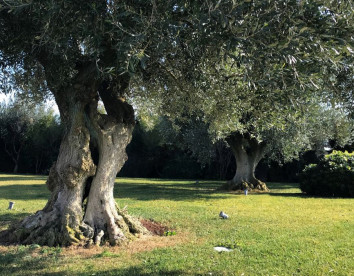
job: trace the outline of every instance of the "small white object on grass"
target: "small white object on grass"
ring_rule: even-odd
[[[224,219],[228,219],[230,217],[222,211],[221,211],[219,215],[220,217]]]
[[[14,206],[15,202],[10,201],[9,204],[8,210],[12,210]]]
[[[219,247],[214,247],[214,250],[218,252],[229,252],[234,250],[232,249],[230,249],[226,247],[217,246]]]

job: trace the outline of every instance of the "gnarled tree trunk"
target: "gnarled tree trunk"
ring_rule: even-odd
[[[135,234],[148,232],[137,220],[118,209],[113,196],[113,191],[116,174],[120,171],[127,158],[125,150],[131,139],[134,122],[134,112],[132,107],[119,97],[119,92],[127,87],[127,81],[122,77],[122,82],[114,85],[98,82],[87,73],[87,68],[79,72],[76,83],[67,87],[59,93],[54,93],[65,129],[57,161],[51,168],[47,183],[51,196],[44,209],[25,219],[1,235],[8,241],[26,244],[34,243],[52,246],[61,245],[66,246],[76,244],[100,244],[106,239],[113,245],[118,244],[130,238]],[[98,91],[103,100],[108,114],[102,115],[97,112]],[[94,161],[91,155],[90,145],[94,142],[98,147],[99,159]]]
[[[96,169],[91,157],[89,146],[90,140],[90,134],[85,124],[85,107],[90,99],[80,98],[81,91],[69,87],[65,91],[61,91],[61,96],[56,98],[61,114],[61,118],[65,128],[65,132],[62,140],[58,157],[56,162],[52,167],[47,182],[47,187],[51,192],[51,196],[44,209],[39,211],[35,214],[24,219],[10,234],[10,241],[14,241],[26,244],[32,243],[52,245],[68,245],[79,242],[82,238],[80,232],[80,227],[83,215],[82,204],[83,195],[86,183],[89,177],[95,174]]]
[[[92,103],[89,116],[90,125],[98,146],[99,155],[97,167],[97,171],[93,179],[87,201],[84,223],[94,230],[95,233],[106,233],[111,245],[119,244],[131,236],[130,233],[147,233],[147,230],[134,218],[118,210],[113,195],[113,190],[115,178],[127,159],[126,150],[127,145],[130,143],[135,122],[133,108],[121,98],[117,97],[111,87],[104,83],[100,89],[100,95],[104,103],[107,113],[107,115],[97,113],[97,103]],[[95,242],[99,244],[99,239],[96,234]]]
[[[235,134],[231,134],[226,140],[232,150],[236,160],[236,167],[237,167],[235,175],[232,180],[228,181],[228,188],[234,190],[245,190],[243,189],[254,190],[269,191],[265,183],[259,180],[255,176],[255,170],[260,160],[263,158],[265,150],[265,145],[263,142],[259,142],[255,139],[248,136],[249,135]]]

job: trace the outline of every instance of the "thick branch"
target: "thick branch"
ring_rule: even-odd
[[[132,106],[126,102],[124,96],[123,96],[125,91],[128,87],[130,79],[128,75],[124,75],[114,82],[104,81],[99,89],[99,93],[101,98],[103,102],[108,115],[113,118],[117,123],[121,123],[129,125],[135,125],[134,111]]]

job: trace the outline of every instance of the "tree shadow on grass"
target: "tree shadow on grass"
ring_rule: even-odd
[[[48,199],[49,197],[49,192],[44,184],[38,184],[24,185],[16,184],[14,185],[0,185],[0,199],[15,200],[29,200]]]
[[[269,194],[270,196],[287,197],[306,198],[308,198],[310,197],[305,194],[301,193],[274,193],[270,192]]]
[[[268,193],[270,196],[287,197],[305,198],[309,198],[316,199],[316,198],[321,199],[329,199],[342,198],[344,197],[327,196],[315,195],[311,195],[301,192],[300,188],[298,183],[269,183],[268,187],[270,188],[270,193]],[[287,192],[282,192],[286,190],[290,190]]]
[[[0,217],[0,245],[7,245],[9,244],[7,238],[6,238],[8,231],[8,230],[12,225],[16,224],[26,217],[27,216],[31,215],[31,213],[26,213],[9,213],[1,214]],[[0,263],[1,265],[1,260]]]
[[[2,175],[0,173],[0,182],[11,181],[11,182],[22,181],[46,181],[47,177],[48,176],[37,176],[27,175],[29,176],[23,175],[8,175],[10,174]]]
[[[267,193],[259,193],[262,194],[266,194],[271,196],[286,197],[290,197],[305,198],[309,197],[307,195],[302,193],[299,189],[299,184],[297,183],[287,183],[273,182],[269,182],[271,183],[267,183],[267,187],[271,190]],[[257,193],[253,194],[252,193],[249,195],[257,195]],[[286,190],[290,190],[287,193]]]
[[[348,199],[349,197],[330,196],[313,195],[309,195],[305,193],[270,193],[271,196],[275,196],[290,197],[304,198],[313,199],[323,199],[327,200],[340,199]]]
[[[49,249],[50,253],[44,251],[36,245],[30,245],[28,246],[17,246],[9,249],[7,253],[0,254],[0,275],[52,275],[52,273],[37,273],[53,265],[56,261],[60,252],[57,248]],[[67,273],[62,273],[62,275],[70,275]]]
[[[289,193],[283,192],[272,192],[272,190],[269,192],[250,192],[248,193],[248,197],[257,196],[262,196],[267,195],[271,196],[284,197],[291,197],[302,198],[306,198],[311,197],[307,195],[299,192],[287,192]],[[242,195],[245,194],[241,191],[234,194],[238,195]]]
[[[97,272],[93,274],[98,275],[109,275],[130,276],[135,275],[146,276],[150,275],[148,276],[154,275],[159,276],[168,276],[187,275],[191,275],[181,270],[163,270],[148,272],[144,268],[143,266],[131,266],[127,268],[115,269],[107,271]],[[77,274],[73,274],[71,275],[81,276],[88,275],[87,271],[86,273]]]
[[[218,189],[221,183],[211,182],[205,182],[198,184],[192,181],[180,181],[152,180],[148,183],[127,182],[120,180],[118,180],[115,186],[114,193],[114,198],[122,198],[126,197],[144,201],[160,199],[173,200],[188,200],[211,199],[223,199],[228,197],[228,194],[222,195]]]
[[[71,275],[75,276],[94,275],[120,275],[124,276],[139,275],[164,275],[168,276],[187,275],[189,274],[181,270],[167,270],[151,271],[143,265],[138,265],[113,269],[105,271],[103,266],[99,272],[96,268],[85,267],[85,271],[79,272],[67,271],[64,265],[65,259],[60,254],[60,248],[56,248],[40,247],[36,245],[29,245],[27,246],[17,246],[9,249],[7,253],[0,254],[0,276],[15,275]],[[53,267],[59,270],[57,271],[53,271]],[[154,269],[152,266],[150,269]]]
[[[269,182],[271,183],[266,183],[268,188],[271,190],[273,189],[276,190],[280,190],[293,189],[297,189],[299,188],[299,184],[297,183],[287,183],[273,182]]]
[[[10,213],[10,212],[8,213],[0,214],[0,225],[3,222],[7,222],[12,221],[10,222],[22,219],[27,216],[33,214],[31,213],[26,212],[20,213]]]

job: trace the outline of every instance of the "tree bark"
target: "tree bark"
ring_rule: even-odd
[[[134,119],[134,112],[131,106],[120,99],[110,91],[110,87],[102,87],[100,93],[108,114],[97,114],[97,104],[93,103],[90,114],[90,126],[93,131],[98,147],[99,155],[97,167],[97,171],[93,179],[88,197],[84,222],[95,234],[95,243],[100,244],[99,233],[103,233],[112,245],[120,244],[133,236],[131,234],[147,233],[147,231],[140,223],[140,222],[117,208],[113,195],[114,184],[117,173],[120,171],[127,159],[126,146],[130,143],[135,122]]]
[[[35,243],[40,244],[45,244],[50,246],[59,245],[70,245],[79,242],[85,238],[81,234],[80,228],[83,214],[82,207],[82,198],[87,179],[95,173],[95,166],[92,160],[89,148],[90,139],[90,135],[85,123],[85,107],[88,101],[79,97],[83,91],[68,88],[66,91],[61,91],[61,96],[56,98],[61,114],[61,118],[65,128],[65,133],[61,143],[59,154],[56,162],[51,168],[47,182],[47,187],[51,192],[51,196],[44,209],[39,211],[35,214],[26,218],[10,232],[9,240],[13,242],[19,242],[25,244]]]
[[[111,86],[98,87],[100,83],[87,74],[87,68],[86,71],[79,73],[75,83],[54,94],[58,105],[65,130],[57,160],[51,168],[47,182],[47,187],[51,192],[51,196],[43,210],[27,218],[0,235],[4,240],[26,244],[33,243],[52,246],[67,246],[75,244],[100,244],[108,239],[111,245],[119,244],[129,239],[135,234],[145,234],[149,232],[137,220],[117,208],[113,195],[113,189],[116,175],[124,164],[127,158],[125,148],[130,142],[135,121],[133,108],[118,97],[114,90],[123,87]],[[97,112],[98,90],[102,89],[100,93],[108,111],[108,115],[102,115]],[[98,162],[94,162],[91,155],[90,144],[93,140],[97,143],[99,155]]]
[[[235,175],[232,180],[228,181],[227,185],[229,189],[236,190],[243,190],[245,189],[252,190],[269,191],[265,183],[259,180],[255,176],[255,170],[259,162],[264,156],[266,146],[264,142],[259,142],[255,139],[248,136],[250,135],[232,134],[226,140],[232,150],[235,157],[237,169]]]

